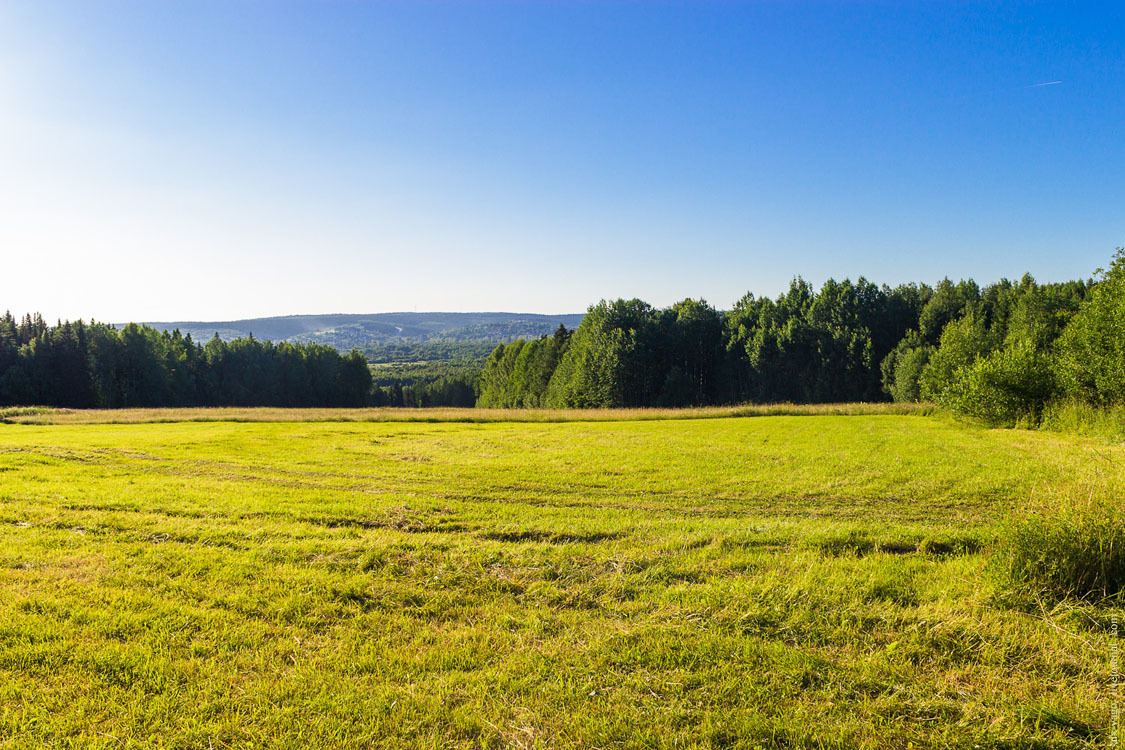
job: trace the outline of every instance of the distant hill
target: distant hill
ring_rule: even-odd
[[[224,341],[251,335],[261,340],[322,343],[345,351],[355,348],[363,350],[394,344],[452,343],[456,344],[508,342],[520,338],[536,337],[553,332],[560,324],[572,329],[582,320],[582,314],[551,315],[493,312],[471,313],[401,313],[309,315],[282,316],[229,321],[206,322],[192,321],[145,323],[159,330],[178,330],[203,343],[218,334]]]

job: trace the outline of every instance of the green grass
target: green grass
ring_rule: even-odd
[[[1125,447],[1049,432],[983,430],[932,417],[889,414],[778,416],[744,419],[714,418],[513,423],[297,421],[0,425],[0,748],[79,747],[872,747],[1096,747],[1107,742],[1114,695],[1109,675],[1111,617],[1125,614],[1117,605],[1075,602],[1035,611],[1005,607],[988,582],[988,557],[1009,518],[1034,497],[1077,482],[1118,495],[1125,482]]]
[[[1047,404],[1043,414],[1042,427],[1049,430],[1098,437],[1112,441],[1119,442],[1125,439],[1125,404],[1096,406],[1079,402],[1062,400]]]
[[[1025,604],[1083,599],[1097,602],[1120,595],[1125,588],[1125,513],[1119,493],[1107,493],[1076,487],[1065,493],[1053,493],[1038,507],[1016,516],[1002,537],[1002,543],[994,559],[993,571],[1003,593],[1016,605],[1022,600]]]

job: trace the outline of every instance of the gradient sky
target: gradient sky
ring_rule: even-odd
[[[983,283],[1029,271],[1043,282],[1088,277],[1125,243],[1125,4],[899,2],[571,2],[68,2],[8,0],[0,4],[0,309],[104,320],[213,320],[281,314],[412,310],[578,312],[601,297],[640,297],[658,306],[700,295],[723,309],[747,292],[775,296],[798,274],[812,281],[863,276],[880,283],[972,277]]]

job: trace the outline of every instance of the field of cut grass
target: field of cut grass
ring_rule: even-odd
[[[711,418],[457,422],[433,413],[434,422],[312,421],[240,410],[234,421],[179,421],[165,414],[56,412],[7,416],[8,420],[45,418],[62,424],[0,424],[0,748],[83,747],[258,748],[363,747],[667,748],[678,747],[1062,748],[1103,746],[1112,740],[1111,623],[1125,611],[1103,603],[1015,609],[996,600],[987,559],[1005,522],[1031,499],[1081,484],[1118,499],[1125,485],[1125,446],[1047,432],[981,430],[926,415],[868,413]]]

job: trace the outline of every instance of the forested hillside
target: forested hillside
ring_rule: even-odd
[[[548,315],[494,312],[474,313],[404,313],[303,315],[211,322],[186,321],[176,322],[151,322],[144,324],[161,331],[178,331],[199,341],[206,341],[216,335],[225,341],[252,336],[277,342],[325,344],[346,352],[354,348],[364,351],[389,346],[398,346],[482,343],[493,345],[523,337],[535,337],[551,331],[559,325],[577,326],[582,315]]]

